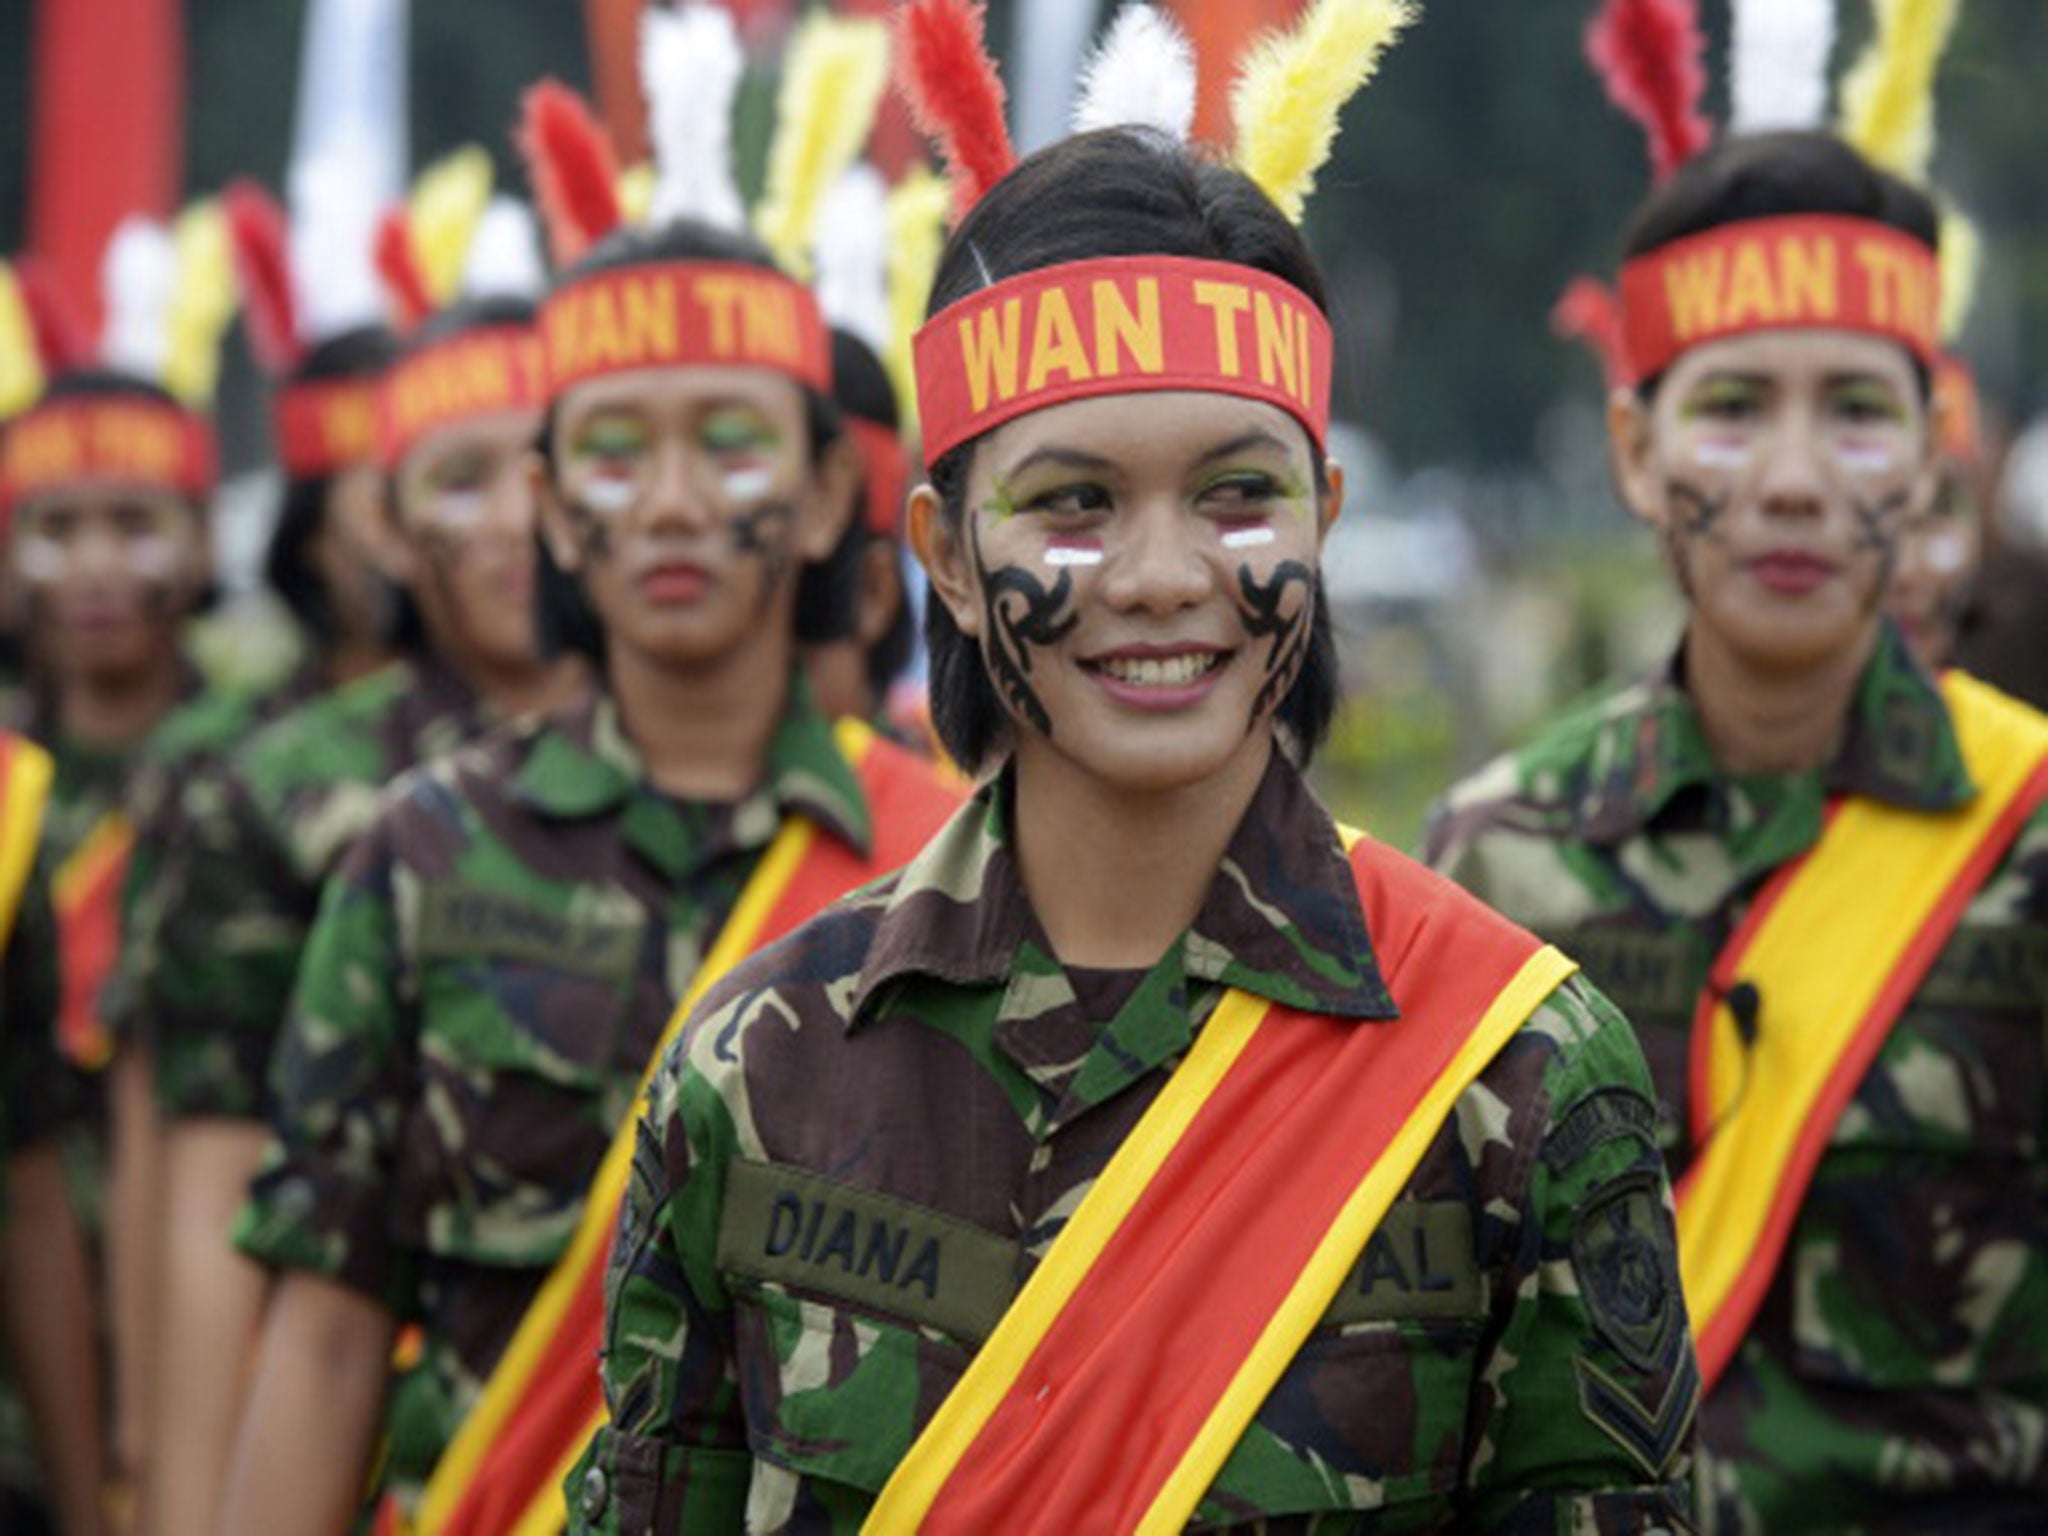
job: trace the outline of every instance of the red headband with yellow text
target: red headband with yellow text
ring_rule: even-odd
[[[593,377],[653,368],[734,366],[763,368],[782,373],[824,395],[831,391],[830,339],[811,291],[774,270],[745,263],[655,261],[599,271],[560,286],[544,303],[540,320],[551,397]]]
[[[31,409],[8,424],[0,441],[0,498],[9,504],[46,492],[94,483],[146,487],[200,502],[212,493],[217,471],[217,450],[212,426],[202,416],[166,402],[131,396],[66,396]]]
[[[1122,393],[1188,390],[1225,393],[1271,403],[1300,420],[1320,450],[1328,429],[1333,339],[1327,318],[1304,293],[1275,276],[1234,263],[1161,256],[1096,258],[1044,268],[1006,279],[949,306],[919,328],[912,345],[926,464],[1007,421],[1063,402]]]
[[[547,402],[540,342],[532,330],[521,325],[493,325],[455,334],[402,357],[385,376],[380,393],[380,437],[384,466],[393,470],[427,434],[481,418],[516,411],[540,411]]]
[[[1833,215],[1791,215],[1736,222],[1681,239],[1623,264],[1621,291],[1632,383],[1656,377],[1684,352],[1702,343],[1763,330],[1805,328],[1849,330],[1894,340],[1931,368],[1938,355],[1939,286],[1935,251],[1900,230],[1873,220]]]
[[[296,382],[280,389],[274,408],[274,430],[279,461],[287,480],[304,480],[328,477],[359,465],[379,462],[379,380],[371,375]]]

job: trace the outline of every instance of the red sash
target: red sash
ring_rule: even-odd
[[[1001,1323],[893,1475],[866,1522],[865,1531],[1062,1536],[1075,1531],[1180,1532],[1261,1404],[1329,1305],[1465,1089],[1573,968],[1569,961],[1422,867],[1360,837],[1351,848],[1362,904],[1400,1019],[1384,1023],[1340,1021],[1275,1006],[1233,991],[1216,1008],[1187,1057],[1101,1175]]]
[[[132,826],[118,811],[102,814],[79,846],[54,873],[51,892],[58,922],[62,995],[58,1026],[59,1046],[67,1059],[80,1068],[96,1072],[106,1067],[112,1045],[99,1012],[99,997],[119,952],[122,896],[135,838]]]

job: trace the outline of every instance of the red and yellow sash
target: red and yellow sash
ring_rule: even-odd
[[[94,1072],[106,1067],[112,1046],[99,1012],[99,997],[119,952],[122,896],[135,839],[131,823],[117,811],[99,817],[77,849],[58,867],[52,878],[52,897],[58,923],[62,986],[58,1030],[61,1051],[73,1065]]]
[[[1280,1008],[1233,990],[1216,1008],[1185,1060],[1105,1169],[1000,1324],[894,1473],[863,1528],[867,1531],[1061,1536],[1073,1531],[1180,1532],[1263,1401],[1332,1301],[1459,1097],[1574,965],[1430,872],[1353,833],[1347,834],[1366,916],[1400,1019],[1363,1025]]]
[[[1682,1277],[1705,1385],[1710,1389],[1731,1359],[1771,1284],[1802,1200],[1833,1130],[1895,1022],[1976,894],[2048,791],[2048,719],[1958,672],[1941,683],[1968,769],[1980,792],[1968,805],[1946,815],[1909,811],[1858,797],[1835,805],[1819,844],[1773,876],[1715,961],[1693,1030],[1690,1119],[1693,1142],[1703,1149],[1676,1192]],[[1762,1000],[1762,1024],[1747,1047],[1725,999],[1742,982]]]
[[[14,926],[39,845],[44,812],[54,772],[53,760],[41,747],[13,733],[0,733],[0,950],[4,950]]]
[[[641,1103],[618,1133],[593,1182],[577,1232],[535,1299],[472,1411],[437,1465],[422,1498],[416,1527],[433,1536],[490,1536],[561,1531],[567,1519],[561,1484],[604,1415],[597,1363],[602,1336],[604,1271],[629,1175]],[[865,858],[800,818],[787,821],[768,849],[671,1020],[662,1044],[665,1049],[701,996],[747,954],[796,928],[837,898],[908,861],[959,806],[963,786],[851,720],[835,728],[841,750],[859,777],[871,814],[872,850]]]

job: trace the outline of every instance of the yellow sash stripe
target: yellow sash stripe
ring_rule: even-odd
[[[1486,1012],[1478,1026],[1350,1196],[1198,1434],[1138,1526],[1136,1536],[1166,1536],[1184,1529],[1258,1410],[1337,1295],[1359,1257],[1463,1094],[1551,993],[1578,969],[1577,964],[1547,945],[1530,958]]]
[[[700,997],[754,949],[757,938],[800,869],[817,833],[810,820],[789,816],[770,843],[669,1022],[645,1070],[632,1112],[624,1120],[595,1176],[570,1246],[549,1274],[478,1399],[439,1460],[423,1493],[415,1526],[425,1536],[433,1536],[453,1512],[519,1399],[525,1383],[551,1342],[591,1266],[604,1264],[631,1167],[638,1124],[656,1067]],[[566,1524],[566,1504],[557,1478],[548,1495],[521,1518],[519,1531],[559,1532]],[[833,727],[837,746],[849,762],[859,764],[874,736],[860,721],[846,718]],[[574,1457],[561,1468],[565,1477]]]
[[[0,950],[11,936],[40,842],[44,813],[54,775],[54,761],[44,749],[22,737],[14,737],[6,743],[6,776],[0,787]]]
[[[52,896],[60,913],[74,907],[112,867],[131,852],[134,840],[133,828],[120,811],[109,811],[98,817],[81,842],[52,875]]]
[[[1950,673],[1941,683],[1969,771],[1980,792],[1966,806],[1945,815],[1902,809],[1862,797],[1848,799],[1759,928],[1737,969],[1762,997],[1763,1026],[1746,1052],[1725,1003],[1715,1013],[1709,1080],[1714,1131],[1684,1185],[1677,1220],[1683,1287],[1695,1329],[1703,1334],[1747,1269],[1777,1197],[1784,1170],[1826,1084],[1911,942],[2048,752],[2048,720],[1961,673]]]

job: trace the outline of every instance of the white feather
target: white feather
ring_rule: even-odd
[[[177,259],[173,240],[166,227],[142,217],[129,217],[115,229],[105,253],[102,272],[105,315],[100,357],[104,365],[159,383],[165,371],[170,352],[170,308],[177,281]]]
[[[871,165],[859,162],[837,181],[827,195],[819,216],[815,245],[817,275],[815,292],[828,324],[854,334],[880,356],[887,352],[890,333],[890,312],[887,279],[886,185]]]
[[[387,300],[374,261],[375,231],[381,213],[390,200],[382,176],[372,168],[369,156],[354,153],[345,134],[335,139],[325,153],[292,163],[287,190],[290,211],[289,260],[296,307],[306,343],[313,345],[356,327],[383,323],[387,314]]]
[[[731,134],[733,105],[746,64],[732,15],[721,5],[691,2],[672,12],[650,6],[643,14],[640,59],[656,172],[651,216],[657,222],[688,216],[730,230],[744,227],[746,214],[734,180]]]
[[[1835,38],[1836,0],[1735,0],[1731,60],[1732,133],[1812,128],[1825,121],[1827,100],[1827,69]]]
[[[1146,3],[1131,3],[1120,10],[1104,40],[1083,69],[1081,92],[1072,117],[1075,132],[1125,125],[1144,125],[1184,142],[1190,134],[1196,105],[1196,63],[1190,41],[1172,20]]]
[[[492,198],[480,219],[466,257],[462,283],[463,296],[471,298],[510,297],[537,300],[547,285],[536,222],[529,208],[518,199],[500,195]]]

